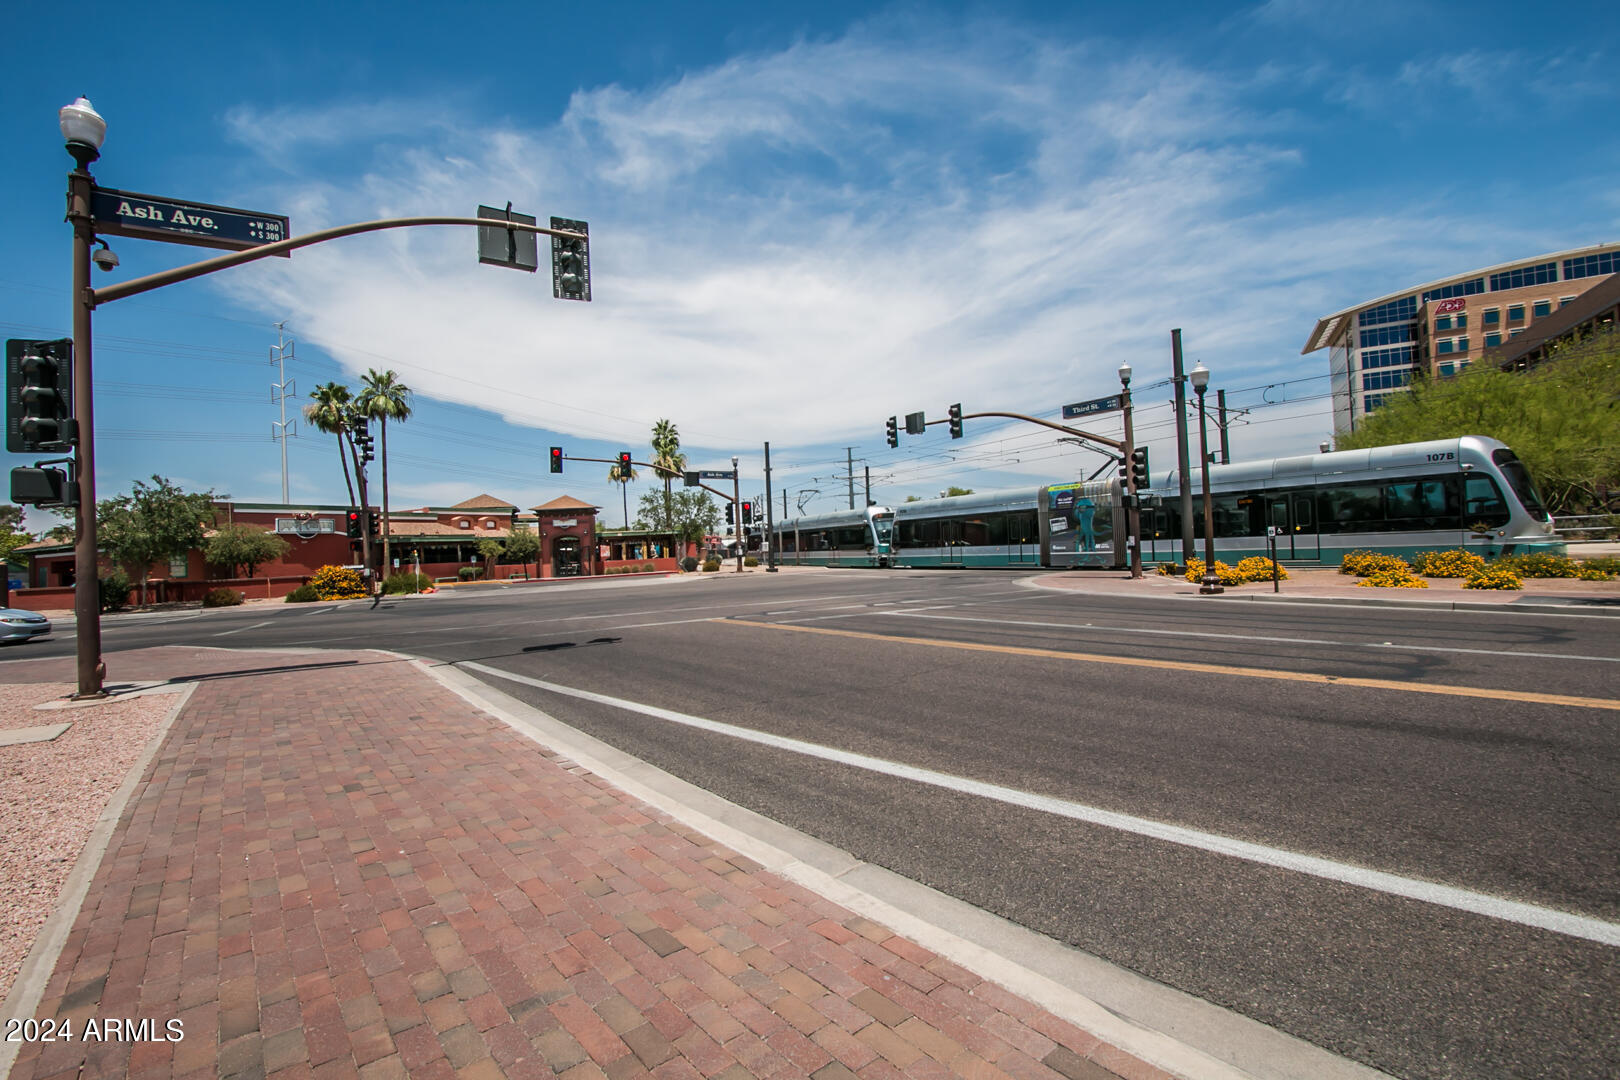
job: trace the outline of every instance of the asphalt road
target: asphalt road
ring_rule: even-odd
[[[1056,939],[1401,1077],[1620,1076],[1620,692],[1620,640],[1612,620],[1548,615],[1103,597],[1038,588],[1039,579],[992,572],[829,572],[476,591],[369,606],[264,608],[104,623],[106,651],[171,642],[237,647],[370,645],[454,662],[553,716],[724,797]],[[72,651],[70,634],[27,649]]]

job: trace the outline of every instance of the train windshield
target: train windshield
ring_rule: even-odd
[[[1547,520],[1548,514],[1526,468],[1513,451],[1506,449],[1500,449],[1493,452],[1492,459],[1499,469],[1520,501],[1531,515],[1541,520]]]
[[[891,543],[894,524],[893,514],[887,515],[873,515],[872,524],[878,543],[887,544]]]

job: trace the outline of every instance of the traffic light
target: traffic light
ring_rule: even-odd
[[[751,501],[742,501],[741,508],[742,523],[745,525],[752,524],[753,520],[753,506]]]
[[[7,450],[16,453],[67,450],[77,442],[76,422],[72,419],[72,344],[70,339],[50,340],[9,339],[6,345]]]
[[[551,228],[587,235],[579,239],[568,239],[552,236],[552,257],[554,298],[591,301],[588,225],[582,221],[551,217]]]
[[[949,407],[949,431],[951,439],[957,439],[963,437],[962,408],[959,403]]]
[[[1149,452],[1146,446],[1134,447],[1131,457],[1131,474],[1136,490],[1141,491],[1150,487],[1150,477]]]
[[[380,523],[379,512],[375,510],[367,510],[367,532],[369,536],[376,537],[380,535]]]
[[[889,447],[894,448],[898,447],[898,417],[892,416],[886,420],[886,438]]]
[[[359,540],[363,537],[362,528],[362,519],[361,514],[358,510],[352,509],[347,512],[346,519],[346,534],[348,539]]]
[[[363,420],[356,427],[353,435],[353,439],[356,447],[360,452],[362,463],[369,462],[375,460],[375,455],[373,447],[373,440],[367,424]]]
[[[554,474],[559,474],[563,472],[563,452],[561,447],[554,446],[550,448],[550,472]]]
[[[628,477],[633,467],[631,453],[626,451],[621,451],[618,455],[619,468],[621,477]]]
[[[729,526],[735,524],[735,504],[729,501],[725,504],[726,518],[726,522]]]

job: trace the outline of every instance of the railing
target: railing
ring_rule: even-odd
[[[1555,517],[1555,532],[1567,540],[1572,542],[1597,541],[1620,539],[1620,515],[1608,514],[1560,517]]]

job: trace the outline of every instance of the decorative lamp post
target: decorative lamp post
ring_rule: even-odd
[[[1201,468],[1205,544],[1204,573],[1200,587],[1200,594],[1221,594],[1224,589],[1215,570],[1214,531],[1209,471],[1210,457],[1208,447],[1205,395],[1209,379],[1209,371],[1200,361],[1188,375],[1197,395],[1200,433]]]
[[[92,208],[93,178],[87,168],[97,158],[106,133],[106,122],[82,96],[59,111],[60,128],[68,151],[78,166],[69,175],[67,218],[73,226],[72,337],[73,415],[77,429],[73,480],[77,484],[74,600],[78,699],[104,696],[105,667],[101,655],[98,549],[95,485],[91,315],[94,299],[90,284],[91,251],[95,241]]]
[[[732,456],[731,460],[734,483],[733,518],[733,526],[736,543],[736,563],[735,572],[743,572],[743,568],[745,544],[741,512],[740,489],[739,456]]]
[[[1117,370],[1122,389],[1122,403],[1124,428],[1122,454],[1126,469],[1126,524],[1129,540],[1130,578],[1137,579],[1144,577],[1141,557],[1139,493],[1137,489],[1134,466],[1133,413],[1130,384],[1133,371],[1129,362],[1122,362]]]

